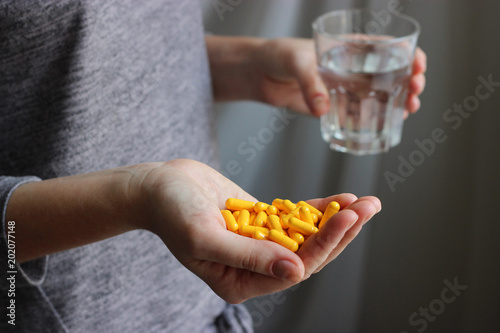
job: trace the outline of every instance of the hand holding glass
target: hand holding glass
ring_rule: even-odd
[[[331,105],[329,112],[321,117],[321,131],[323,139],[335,150],[360,155],[385,152],[400,143],[403,124],[403,117],[409,82],[411,74],[413,58],[420,29],[418,23],[410,17],[398,14],[392,14],[383,21],[378,20],[369,9],[351,9],[331,12],[319,17],[313,24],[315,44],[318,60],[319,72],[330,94]]]

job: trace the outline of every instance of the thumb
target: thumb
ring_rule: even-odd
[[[305,269],[302,260],[293,252],[271,241],[261,240],[254,239],[223,230],[218,230],[216,235],[209,236],[212,240],[209,244],[205,243],[202,259],[213,261],[233,267],[243,269],[296,283],[302,280]]]
[[[318,116],[325,114],[328,111],[330,104],[328,91],[318,72],[316,61],[306,59],[306,57],[302,57],[301,59],[297,59],[296,62],[295,75],[303,95],[305,101],[313,115]]]

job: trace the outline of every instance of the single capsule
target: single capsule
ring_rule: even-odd
[[[299,209],[300,216],[300,220],[301,220],[308,223],[312,225],[314,225],[313,218],[311,214],[310,209],[306,206],[300,206]]]
[[[249,223],[249,225],[254,225],[254,221],[256,217],[257,213],[253,212],[250,212]]]
[[[304,243],[305,239],[303,235],[300,233],[296,231],[292,228],[290,228],[289,227],[288,232],[289,237],[297,242],[299,246]]]
[[[228,198],[226,201],[226,208],[230,210],[241,210],[245,209],[249,211],[253,211],[254,203],[250,201],[240,199],[232,198]]]
[[[249,225],[249,222],[250,214],[248,210],[243,209],[240,212],[238,220],[239,229],[241,230],[242,226],[245,225]]]
[[[238,224],[232,213],[228,210],[221,210],[221,213],[224,219],[228,230],[235,232],[238,230]]]
[[[313,220],[313,224],[317,225],[315,224],[317,224],[319,219],[317,214],[313,213],[311,213],[312,218]]]
[[[270,231],[266,228],[253,226],[248,225],[244,225],[239,228],[239,230],[240,234],[244,236],[251,237],[253,236],[255,230],[258,230],[264,233],[269,232]]]
[[[316,214],[320,219],[323,215],[323,213],[315,207],[311,205],[304,201],[299,201],[298,203],[297,201],[297,206],[305,206],[309,208],[311,212],[311,213]]]
[[[287,212],[287,213],[291,213],[296,207],[296,205],[294,203],[287,199],[288,200],[283,200],[282,204],[283,208],[283,210]]]
[[[296,217],[300,219],[300,207],[297,207],[291,211],[290,214],[291,214]]]
[[[240,211],[238,210],[239,211],[234,211],[233,214],[234,217],[237,222],[239,219]]]
[[[318,232],[318,228],[315,227],[315,226],[308,223],[300,220],[294,217],[291,217],[288,222],[290,228],[292,228],[305,236],[309,236],[317,232]]]
[[[328,205],[318,226],[318,228],[320,228],[334,215],[340,210],[340,206],[338,202],[334,201],[333,201],[328,204]]]
[[[288,222],[291,217],[295,217],[294,216],[292,213],[288,213],[288,215],[285,211],[285,215],[280,219],[280,221],[282,225],[283,229],[287,229],[289,228],[289,224]]]
[[[273,241],[285,247],[294,252],[298,251],[298,244],[296,241],[274,229],[269,230],[269,240]]]
[[[272,205],[276,207],[281,211],[285,210],[284,209],[284,208],[282,204],[283,200],[278,198],[277,198],[273,200]]]
[[[276,215],[269,215],[267,219],[267,225],[270,230],[275,229],[273,230],[277,230],[281,233],[284,233],[279,217]]]
[[[270,205],[269,205],[266,210],[267,214],[270,215],[277,215],[278,213],[278,208],[276,206]]]
[[[269,205],[269,204],[262,202],[258,202],[254,204],[253,208],[256,213],[258,213],[262,211],[265,211]]]
[[[254,220],[253,225],[261,227],[264,227],[266,224],[268,215],[267,215],[265,211],[260,211],[256,216]]]
[[[260,240],[268,240],[269,238],[269,229],[265,228],[256,227],[253,232],[252,237],[252,238]]]
[[[288,213],[287,213],[283,211],[279,214],[280,219],[280,223],[283,229],[288,229],[288,224],[286,218],[287,220]]]

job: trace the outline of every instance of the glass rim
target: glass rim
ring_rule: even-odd
[[[404,36],[389,39],[373,40],[355,40],[356,43],[371,44],[388,44],[397,43],[409,39],[416,37],[420,34],[421,30],[420,25],[417,20],[410,16],[404,14],[398,13],[390,13],[391,15],[407,21],[413,24],[414,28],[413,32]],[[328,32],[324,31],[320,31],[319,22],[323,20],[327,17],[337,15],[342,13],[351,12],[368,12],[375,9],[364,7],[366,8],[362,8],[344,9],[331,11],[323,14],[318,17],[313,21],[312,26],[314,32],[327,37],[341,41],[353,41],[353,39],[344,37],[344,38],[337,34],[332,34]],[[365,34],[368,36],[370,34]]]

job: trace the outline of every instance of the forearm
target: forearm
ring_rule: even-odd
[[[246,37],[232,37],[207,35],[206,40],[207,49],[210,65],[214,96],[215,101],[248,100],[255,99],[252,68],[252,59],[257,48],[261,46],[265,40],[260,38]]]
[[[8,203],[6,213],[6,221],[15,221],[16,239],[16,259],[21,262],[105,239],[138,228],[137,220],[132,203],[134,199],[129,190],[129,185],[134,173],[134,168],[119,168],[81,175],[65,177],[23,184],[14,191]]]

